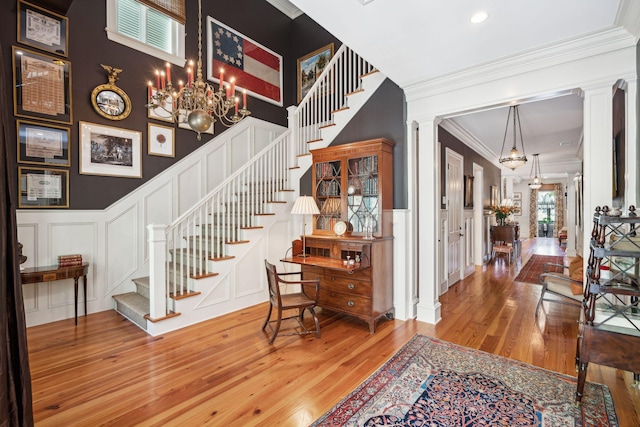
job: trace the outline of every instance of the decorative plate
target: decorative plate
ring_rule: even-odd
[[[339,221],[334,224],[333,230],[334,232],[337,236],[342,236],[347,230],[347,224],[343,221]]]

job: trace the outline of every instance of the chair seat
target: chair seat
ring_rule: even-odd
[[[310,305],[314,304],[314,301],[306,296],[305,294],[301,293],[294,293],[290,294],[281,294],[281,300],[283,306],[287,306],[289,308],[297,308],[306,307]]]
[[[547,287],[547,291],[555,293],[566,297],[571,298],[577,301],[582,301],[583,297],[582,293],[578,294],[574,294],[571,289],[571,283],[573,282],[569,276],[563,275],[558,275],[556,278],[552,275],[547,275],[545,280]]]

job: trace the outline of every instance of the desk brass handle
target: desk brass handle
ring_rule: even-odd
[[[355,286],[353,283],[349,283],[347,287],[348,287],[348,289],[352,290],[356,287]]]
[[[347,305],[350,307],[354,307],[355,305],[354,301],[351,301],[351,300],[347,302]]]
[[[56,274],[54,273],[51,273],[47,274],[43,274],[43,282],[51,281],[55,281],[56,279]]]

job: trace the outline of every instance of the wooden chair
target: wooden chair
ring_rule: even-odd
[[[512,257],[515,258],[516,242],[516,226],[493,226],[490,230],[491,241],[492,245],[492,253],[491,257],[495,260],[495,256],[499,253],[507,254],[509,265]]]
[[[294,319],[298,322],[300,329],[293,333],[283,334],[281,335],[299,335],[313,333],[314,331],[306,328],[303,323],[303,314],[305,309],[308,309],[314,319],[316,336],[320,339],[320,331],[319,322],[314,309],[316,307],[320,290],[319,285],[319,279],[290,281],[281,279],[281,276],[290,275],[294,274],[299,276],[300,272],[278,273],[276,267],[265,260],[265,264],[268,282],[270,301],[267,317],[262,327],[263,331],[268,325],[272,332],[269,344],[273,344],[280,330],[282,320]],[[300,291],[295,293],[289,293],[281,294],[280,287],[281,284],[288,285],[300,285]],[[282,318],[284,310],[298,309],[298,314]],[[313,286],[313,297],[308,296],[305,290],[305,286]],[[270,320],[274,306],[277,311],[277,319]],[[275,326],[271,325],[275,322]]]

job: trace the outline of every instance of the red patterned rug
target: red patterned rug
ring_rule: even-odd
[[[564,261],[564,256],[533,255],[532,255],[528,262],[523,266],[518,275],[514,280],[515,281],[530,283],[538,283],[538,277],[543,271],[543,264],[548,263],[553,263],[563,265]],[[564,269],[558,267],[556,271],[562,273]]]
[[[389,426],[487,426],[491,425],[510,426],[579,426],[608,427],[619,426],[609,388],[603,385],[587,382],[581,408],[574,405],[575,378],[490,354],[419,335],[416,335],[386,363],[326,414],[312,424],[312,426]]]

